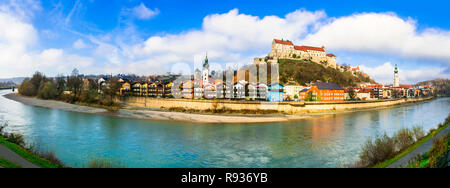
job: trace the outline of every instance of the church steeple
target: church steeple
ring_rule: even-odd
[[[208,57],[206,52],[206,56],[204,61],[203,68],[209,68],[209,62]]]
[[[203,84],[204,84],[208,83],[209,79],[209,61],[207,56],[207,52],[206,55],[203,66],[203,77],[202,75]]]
[[[395,65],[394,76],[394,81],[393,85],[394,87],[398,87],[400,86],[399,77],[397,64]]]

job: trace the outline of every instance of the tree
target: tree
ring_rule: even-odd
[[[58,97],[58,90],[56,84],[51,81],[44,82],[46,83],[41,84],[40,89],[39,87],[38,97],[44,99],[56,99],[54,98]]]
[[[58,91],[58,95],[60,95],[64,92],[66,85],[66,81],[64,80],[64,76],[62,75],[58,75],[56,78],[56,87]]]
[[[114,77],[114,78],[109,79],[107,82],[107,87],[103,88],[103,91],[105,95],[109,96],[109,99],[112,104],[114,100],[114,98],[117,94],[121,87],[121,85],[117,78]]]
[[[34,90],[35,94],[33,95],[36,95],[38,90],[40,87],[41,83],[45,82],[46,80],[45,76],[41,73],[40,72],[36,72],[32,77],[31,80],[30,80],[33,86],[35,91]]]
[[[392,91],[392,97],[395,98],[400,98],[400,91],[396,89],[395,89],[393,90]]]
[[[69,89],[74,95],[76,98],[79,95],[82,87],[82,81],[81,77],[80,77],[77,69],[74,69],[72,72],[71,76],[69,77],[67,81],[67,85]]]
[[[351,100],[355,100],[356,96],[356,94],[353,88],[349,88],[348,94],[350,99]]]
[[[28,78],[24,80],[20,85],[18,89],[20,94],[27,96],[34,96],[36,95],[36,91],[33,85],[30,80],[30,78],[29,80]]]

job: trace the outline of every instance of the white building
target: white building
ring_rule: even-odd
[[[393,87],[398,87],[400,86],[399,79],[398,68],[396,63],[394,73],[394,80]]]
[[[303,90],[304,86],[292,85],[288,85],[284,86],[284,95],[287,99],[294,100],[295,98],[295,96],[297,96],[297,100],[300,96],[300,91]]]

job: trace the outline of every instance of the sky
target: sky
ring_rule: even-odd
[[[356,1],[250,0],[243,1],[233,0],[212,1],[202,0],[16,0],[0,0],[0,78],[30,76],[37,70],[49,76],[68,75],[76,67],[82,74],[103,74],[132,73],[140,75],[193,72],[194,64],[207,53],[213,68],[219,70],[231,65],[251,64],[254,57],[265,57],[270,51],[273,38],[292,40],[296,45],[325,46],[327,52],[335,54],[338,58],[338,64],[358,66],[378,82],[388,84],[392,83],[395,63],[399,67],[401,83],[408,84],[436,78],[450,78],[450,24],[449,2],[432,0],[425,1]]]

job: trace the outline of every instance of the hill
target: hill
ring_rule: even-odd
[[[329,82],[338,84],[342,87],[351,86],[355,86],[359,83],[363,83],[367,82],[376,83],[376,82],[369,78],[364,76],[360,73],[354,75],[350,72],[341,72],[333,68],[323,66],[317,63],[313,62],[309,60],[299,60],[283,59],[279,59],[279,67],[280,81],[283,85],[289,82],[296,82],[304,86],[307,83],[319,81],[324,82]]]
[[[439,78],[437,79],[426,81],[420,82],[415,85],[419,86],[432,85],[435,89],[435,94],[443,96],[450,96],[450,79],[443,79]]]

